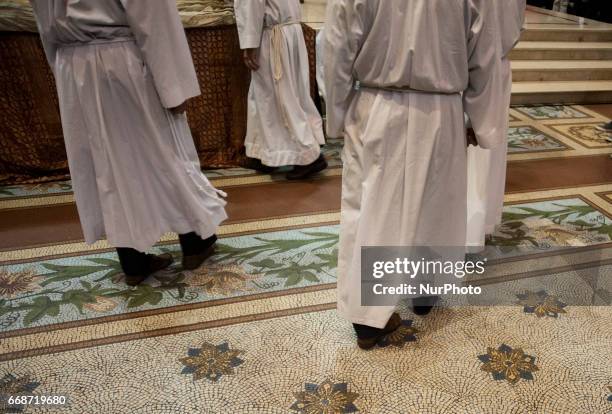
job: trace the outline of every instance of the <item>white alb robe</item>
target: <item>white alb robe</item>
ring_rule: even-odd
[[[503,91],[499,102],[494,102],[490,105],[499,105],[504,114],[500,131],[503,137],[501,145],[495,148],[487,149],[472,146],[468,150],[468,220],[466,240],[466,245],[470,251],[478,251],[484,248],[486,235],[493,233],[496,226],[501,223],[504,199],[508,148],[507,136],[509,125],[509,108],[511,99],[512,79],[511,65],[508,55],[519,39],[525,18],[526,0],[494,0],[495,10],[495,17],[500,34],[500,46],[502,50],[502,62],[500,66]]]
[[[235,0],[234,4],[241,49],[259,48],[259,70],[253,72],[248,97],[248,118],[245,144],[247,156],[261,160],[264,165],[275,167],[287,165],[308,165],[320,156],[320,146],[325,144],[321,118],[310,96],[309,70],[308,55],[301,25],[301,8],[298,0]]]
[[[326,85],[327,133],[332,137],[345,136],[341,223],[338,274],[338,309],[340,314],[351,322],[382,328],[387,322],[395,307],[370,307],[361,305],[361,246],[464,246],[466,230],[466,143],[464,110],[470,115],[480,143],[486,147],[496,146],[500,137],[496,115],[487,111],[489,104],[499,98],[498,66],[500,62],[495,29],[491,24],[489,0],[329,0],[323,47]],[[372,85],[413,89],[399,92],[365,88],[355,92],[353,85],[355,80]]]
[[[84,0],[68,2],[64,0],[31,0],[47,57],[55,75],[67,152],[77,206],[86,242],[92,243],[106,236],[112,246],[147,250],[166,232],[186,233],[194,231],[204,238],[215,233],[220,222],[226,219],[225,202],[201,172],[198,157],[185,115],[174,115],[168,110],[199,94],[199,86],[185,35],[174,0],[143,1],[139,0]]]

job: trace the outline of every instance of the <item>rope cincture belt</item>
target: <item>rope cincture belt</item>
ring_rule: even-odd
[[[430,91],[420,90],[412,88],[409,86],[401,87],[397,86],[383,86],[371,84],[364,82],[359,81],[355,81],[354,86],[354,90],[367,89],[380,90],[390,92],[409,93],[407,92],[439,95],[450,95],[461,94],[461,92]]]
[[[58,48],[78,47],[96,45],[100,45],[116,43],[127,42],[132,42],[136,39],[132,36],[119,36],[112,38],[97,38],[86,41],[79,42],[79,41],[74,42],[70,43],[63,43],[58,44]]]
[[[283,67],[282,54],[285,38],[283,29],[285,26],[298,25],[302,23],[295,21],[289,21],[287,22],[281,23],[264,27],[265,30],[270,30],[270,46],[272,57],[272,75],[273,75],[276,98],[283,119],[284,125],[288,130],[289,127],[288,116],[286,107],[281,96],[279,83],[283,76]]]

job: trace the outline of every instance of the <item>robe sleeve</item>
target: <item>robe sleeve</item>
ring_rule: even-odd
[[[526,0],[503,0],[506,3],[501,3],[501,0],[497,0],[502,7],[498,13],[499,25],[502,29],[502,54],[505,59],[519,41],[524,26],[526,6]]]
[[[235,0],[234,5],[240,44],[240,49],[246,49],[259,48],[261,43],[262,34],[264,27],[266,0]]]
[[[494,8],[490,0],[470,0],[468,14],[468,57],[469,79],[468,87],[463,94],[464,109],[470,120],[479,144],[482,148],[490,149],[502,144],[506,134],[503,130],[507,111],[503,102],[502,60],[499,31],[497,27],[497,20],[494,14]]]
[[[120,0],[126,12],[128,23],[131,28],[146,64],[153,77],[156,88],[164,108],[173,108],[180,105],[190,98],[200,95],[200,90],[185,32],[178,12],[175,0],[156,0],[152,1],[134,0]]]
[[[354,90],[353,67],[364,40],[364,16],[366,12],[363,0],[329,0],[325,28],[321,46],[324,64],[323,75],[325,79],[326,106],[327,116],[327,135],[331,138],[343,136],[344,130],[344,121]]]
[[[54,73],[57,48],[57,44],[54,40],[48,27],[50,23],[50,7],[52,7],[48,0],[30,0],[30,3],[33,9],[40,37],[47,60]]]

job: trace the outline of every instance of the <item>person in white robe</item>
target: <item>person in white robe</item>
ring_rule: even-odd
[[[488,148],[496,146],[500,139],[498,114],[488,110],[491,102],[496,102],[500,95],[497,36],[489,0],[329,0],[323,48],[324,52],[327,131],[329,137],[345,137],[338,275],[338,312],[355,326],[359,347],[366,349],[375,346],[382,336],[398,327],[400,322],[394,306],[363,306],[361,302],[361,246],[464,246],[466,233],[466,153],[467,144],[464,111],[470,116],[479,145]],[[415,311],[424,314],[431,308],[416,301]]]
[[[92,243],[105,237],[117,249],[128,285],[138,284],[155,271],[170,265],[172,256],[145,254],[166,232],[179,232],[185,269],[197,268],[212,251],[218,225],[226,218],[224,194],[213,187],[201,172],[198,156],[187,122],[185,107],[186,100],[201,94],[184,30],[174,0],[143,1],[139,0],[81,0],[76,2],[61,0],[31,0],[45,51],[56,80],[64,135],[76,202],[86,243]]]
[[[251,166],[261,171],[270,172],[281,166],[294,165],[294,169],[286,177],[290,179],[302,179],[325,169],[328,165],[321,153],[321,146],[325,143],[321,117],[310,95],[308,54],[301,25],[301,6],[297,0],[235,0],[234,5],[241,48],[244,52],[245,64],[253,71],[248,96],[248,117],[245,144],[247,156],[254,160]]]
[[[505,189],[508,144],[507,139],[509,124],[509,110],[511,98],[512,82],[512,74],[510,61],[508,55],[519,40],[525,18],[526,0],[494,0],[495,11],[494,18],[500,33],[499,39],[502,57],[502,62],[500,66],[503,90],[499,102],[492,102],[491,105],[499,105],[504,114],[500,131],[502,135],[501,144],[495,148],[488,149],[471,146],[468,150],[468,220],[466,240],[466,245],[469,252],[477,252],[484,249],[486,236],[492,234],[497,226],[501,223]]]

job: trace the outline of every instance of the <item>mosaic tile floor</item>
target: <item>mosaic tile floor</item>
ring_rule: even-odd
[[[182,271],[178,263],[137,288],[125,287],[119,264],[113,252],[68,255],[58,258],[13,263],[0,267],[0,328],[4,333],[20,329],[155,309],[212,301],[243,296],[282,291],[336,283],[338,225],[296,229],[223,238],[208,265],[194,272]],[[579,196],[544,201],[509,204],[504,211],[503,222],[491,239],[484,254],[490,260],[502,261],[506,259],[562,252],[569,247],[590,247],[612,245],[612,220],[606,213]],[[157,248],[158,252],[171,252],[179,262],[180,250],[177,244],[165,244]]]
[[[488,283],[506,283],[501,291],[512,306],[441,308],[431,317],[417,318],[404,308],[405,326],[380,349],[367,354],[356,349],[350,326],[336,316],[334,309],[337,225],[300,225],[252,234],[226,234],[208,269],[193,273],[174,268],[136,289],[125,289],[114,256],[104,251],[75,252],[59,257],[5,261],[0,273],[0,394],[15,390],[68,396],[68,406],[54,408],[55,412],[228,412],[277,413],[394,412],[472,412],[605,412],[612,376],[608,362],[612,349],[609,326],[611,307],[569,305],[567,292],[576,292],[578,283],[593,289],[602,305],[609,299],[612,264],[612,205],[598,196],[604,186],[509,195],[503,222],[487,248],[497,265],[512,263]],[[604,276],[596,287],[586,282],[580,269],[602,265],[595,272]],[[176,252],[176,245],[168,241],[157,249]],[[576,259],[562,249],[572,246]]]
[[[9,384],[20,381],[43,395],[67,395],[70,412],[275,413],[393,413],[404,412],[427,413],[609,413],[609,388],[612,371],[608,358],[612,352],[611,307],[573,308],[558,318],[540,318],[517,307],[489,308],[438,309],[431,317],[415,320],[407,319],[400,332],[389,340],[389,346],[365,353],[356,349],[350,326],[339,319],[334,310],[313,312],[209,329],[118,343],[7,362],[0,365]],[[402,310],[404,317],[413,318],[408,311]],[[56,412],[60,410],[42,409],[37,412]]]
[[[518,153],[542,151],[551,151],[568,149],[567,146],[555,139],[531,126],[514,126],[509,128],[508,141],[508,154]]]
[[[612,413],[612,328],[612,183],[593,182],[583,186],[547,186],[551,171],[533,177],[542,183],[538,191],[515,191],[507,194],[502,224],[491,238],[483,255],[490,259],[488,273],[468,281],[487,289],[491,306],[458,306],[451,299],[427,317],[417,317],[402,303],[403,326],[372,352],[358,351],[350,325],[338,317],[335,310],[339,211],[315,209],[311,212],[228,222],[220,228],[219,249],[204,268],[185,273],[176,265],[136,288],[125,287],[115,256],[104,241],[89,247],[74,240],[0,250],[0,412],[137,413],[461,413]],[[602,147],[584,126],[596,125],[606,118],[582,106],[560,107],[516,107],[511,112],[509,162],[598,155],[612,148]],[[3,211],[72,202],[69,182],[0,189],[0,224]],[[216,185],[246,190],[254,185],[263,193],[284,183],[283,179],[237,169],[207,173]],[[7,405],[7,394],[66,395],[65,406]],[[340,177],[341,139],[327,145],[325,154],[333,163],[326,177]],[[155,249],[179,255],[175,236],[168,234]]]
[[[605,133],[595,129],[610,119],[583,106],[556,105],[558,106],[522,106],[512,107],[510,115],[509,148],[509,161],[544,159],[549,158],[581,156],[612,153],[612,143],[605,140]]]

